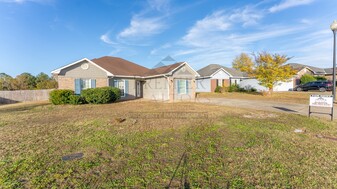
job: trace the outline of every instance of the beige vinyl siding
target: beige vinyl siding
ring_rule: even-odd
[[[196,83],[195,82],[195,75],[196,73],[188,66],[185,65],[183,66],[174,72],[172,77],[173,79],[173,83],[172,81],[174,93],[173,94],[174,101],[189,100],[194,100],[195,98]],[[187,93],[185,94],[178,94],[178,91],[177,80],[187,80]]]
[[[59,75],[60,76],[62,76],[72,78],[87,78],[91,79],[100,78],[107,78],[107,73],[103,70],[93,64],[90,63],[86,61],[82,61],[82,62],[75,64],[66,68],[62,69]],[[89,65],[88,69],[83,69],[82,70],[81,65],[85,63],[89,64]]]
[[[194,74],[193,70],[190,69],[189,66],[184,65],[173,73],[173,77],[186,78],[191,78],[189,79],[195,78],[195,72]]]
[[[116,78],[109,78],[109,86],[114,86],[114,80],[122,80],[127,81],[128,85],[124,87],[129,87],[126,89],[124,90],[129,94],[125,95],[127,96],[121,97],[121,100],[128,100],[135,99],[136,97],[136,79],[124,78],[118,78],[114,77]]]
[[[144,84],[143,87],[143,98],[148,99],[154,100],[163,101],[169,100],[169,91],[168,80],[164,77],[160,77],[156,78],[146,79]]]

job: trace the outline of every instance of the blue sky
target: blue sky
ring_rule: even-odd
[[[29,72],[35,75],[41,72],[49,73],[57,68],[85,57],[91,59],[107,55],[120,57],[150,68],[156,65],[162,59],[169,55],[178,61],[188,61],[196,70],[212,63],[230,66],[233,58],[242,52],[250,53],[263,51],[285,54],[293,58],[289,61],[320,67],[332,67],[332,33],[329,27],[333,20],[337,18],[337,0],[249,0],[245,1],[223,0],[183,0],[127,0],[123,1],[111,0],[0,0],[0,71],[15,76],[23,72]]]

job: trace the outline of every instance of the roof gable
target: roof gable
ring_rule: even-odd
[[[106,72],[108,76],[113,76],[113,74],[107,70],[98,65],[94,62],[86,58],[83,58],[83,59],[76,61],[72,63],[59,68],[52,71],[51,73],[54,74],[59,74],[61,71],[62,70],[69,67],[74,65],[77,64],[87,61],[85,62],[88,62],[101,69],[105,72]]]
[[[325,69],[320,68],[312,66],[296,63],[291,63],[287,64],[287,65],[291,66],[294,70],[298,71],[298,72],[306,68],[313,72],[315,74],[326,74],[326,73]]]
[[[218,64],[211,64],[199,70],[198,71],[199,75],[203,77],[210,77],[221,69],[225,71],[227,73],[232,77],[247,77],[247,74],[238,70],[237,70],[233,68],[229,68],[224,66],[222,66]]]
[[[147,68],[126,60],[121,58],[115,57],[106,56],[90,60],[86,58],[80,60],[67,65],[52,71],[53,74],[58,74],[64,69],[72,66],[81,62],[86,61],[96,66],[106,72],[108,76],[112,76],[133,77],[147,77],[160,76],[168,74],[171,74],[182,66],[185,65],[189,67],[195,74],[195,76],[200,75],[186,62],[180,62],[173,64],[152,69]]]

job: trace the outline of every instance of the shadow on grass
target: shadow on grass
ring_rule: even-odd
[[[0,109],[0,113],[17,112],[26,111],[31,110],[39,106],[43,106],[48,104],[47,103],[45,104],[38,103],[34,104],[24,104],[15,106],[5,107]]]
[[[17,103],[19,102],[14,100],[1,97],[0,98],[0,105],[11,104]]]
[[[292,110],[287,108],[281,107],[273,106],[273,108],[281,110],[287,112],[297,112],[299,111]]]

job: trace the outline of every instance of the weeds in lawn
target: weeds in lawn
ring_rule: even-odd
[[[8,188],[126,188],[162,188],[166,187],[177,188],[328,188],[337,187],[336,170],[336,142],[317,137],[316,134],[331,136],[337,136],[335,128],[336,124],[316,119],[295,115],[273,113],[273,116],[262,116],[269,113],[256,111],[252,113],[247,110],[233,109],[222,107],[187,103],[167,104],[143,102],[139,103],[126,103],[94,106],[90,105],[76,106],[38,106],[26,111],[13,111],[3,112],[0,121],[0,155],[0,186]],[[142,112],[207,112],[208,116],[202,119],[150,119],[131,116],[130,109]],[[74,153],[83,153],[83,158],[63,162],[62,157]],[[308,130],[305,134],[296,134],[292,130],[304,127]],[[121,117],[126,119],[120,123],[113,120]],[[250,118],[244,115],[255,115]]]

